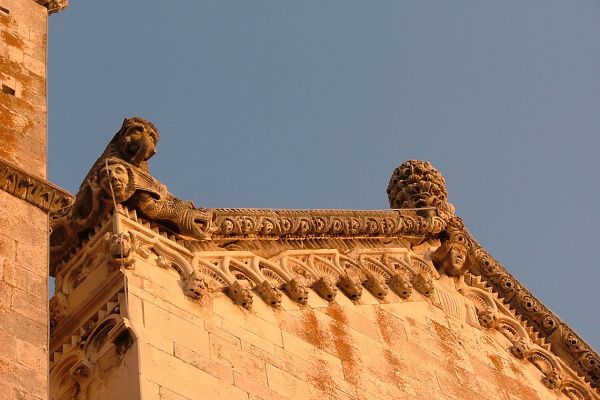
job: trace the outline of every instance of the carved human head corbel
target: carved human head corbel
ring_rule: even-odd
[[[95,177],[102,192],[102,196],[106,198],[111,199],[114,193],[115,201],[120,203],[128,199],[134,193],[133,184],[133,178],[131,169],[124,163],[116,159],[106,159],[104,164],[101,164]]]
[[[145,163],[151,156],[155,154],[157,144],[159,139],[159,135],[158,131],[154,125],[145,119],[138,117],[124,118],[122,127],[115,136],[115,145],[120,157],[134,165],[145,167]]]
[[[439,273],[452,277],[458,277],[463,275],[468,269],[467,259],[468,249],[464,242],[452,239],[444,242],[432,255],[432,260]]]

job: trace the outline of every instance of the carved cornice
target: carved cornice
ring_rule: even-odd
[[[139,268],[138,262],[158,268],[175,270],[179,273],[182,291],[190,299],[205,304],[204,299],[222,291],[241,307],[251,309],[257,300],[276,308],[287,307],[285,297],[302,305],[311,305],[338,300],[343,296],[360,305],[367,292],[384,303],[408,301],[428,301],[456,318],[462,318],[457,310],[467,307],[466,322],[479,329],[499,331],[513,344],[508,350],[514,357],[529,361],[543,373],[542,383],[550,390],[563,392],[570,399],[599,399],[576,373],[582,372],[569,362],[568,355],[556,351],[553,338],[540,335],[526,319],[520,317],[527,314],[512,302],[506,302],[506,296],[498,290],[491,288],[483,273],[475,268],[456,278],[456,289],[448,289],[442,284],[441,275],[430,258],[437,252],[438,244],[434,243],[419,247],[419,255],[412,251],[409,244],[374,248],[356,246],[350,251],[346,248],[289,249],[289,241],[277,241],[278,252],[267,254],[254,251],[226,250],[222,249],[193,251],[183,245],[182,241],[138,219],[134,219],[129,211],[120,207],[118,213],[106,220],[85,245],[59,271],[57,277],[57,293],[51,301],[51,312],[53,324],[52,349],[58,352],[74,327],[73,323],[87,318],[90,313],[85,306],[69,314],[60,305],[97,268],[108,264],[110,272],[106,280],[100,283],[103,289],[93,289],[96,294],[107,293],[127,270]],[[104,303],[90,298],[85,304]],[[472,254],[469,264],[480,256]],[[113,301],[103,314],[116,305]],[[58,365],[55,352],[52,365]],[[460,295],[472,302],[467,305]],[[490,260],[481,258],[483,266]],[[64,360],[71,359],[58,355]],[[314,300],[317,296],[324,300]]]
[[[464,227],[460,218],[454,216],[454,207],[448,201],[444,178],[430,163],[416,160],[407,161],[394,171],[387,190],[391,207],[400,209],[379,211],[319,210],[200,209],[171,195],[163,185],[150,175],[147,162],[154,153],[159,136],[155,126],[139,117],[127,119],[88,174],[77,195],[73,206],[52,222],[51,251],[51,273],[59,272],[85,237],[97,233],[97,227],[114,212],[114,202],[119,210],[128,209],[125,220],[140,217],[151,236],[157,231],[170,242],[175,242],[188,252],[218,250],[212,265],[220,265],[221,276],[216,270],[211,274],[211,262],[195,264],[181,255],[181,251],[170,251],[163,242],[119,231],[107,238],[105,243],[114,265],[126,268],[133,267],[131,255],[137,252],[148,257],[151,248],[160,256],[156,264],[166,268],[176,263],[178,271],[189,271],[182,278],[186,285],[186,293],[191,297],[201,297],[209,286],[202,276],[206,272],[239,303],[248,305],[249,291],[254,290],[267,301],[277,303],[281,288],[304,302],[306,286],[331,294],[333,284],[356,298],[358,287],[364,287],[376,295],[385,295],[389,286],[400,296],[407,292],[409,286],[424,294],[431,293],[432,276],[417,273],[397,274],[381,258],[367,264],[380,273],[347,274],[351,268],[338,266],[327,269],[335,272],[330,276],[315,273],[304,283],[294,279],[286,267],[278,267],[263,280],[261,266],[272,262],[250,257],[255,273],[248,273],[248,286],[240,285],[229,259],[220,257],[235,249],[237,243],[265,245],[274,240],[287,250],[327,247],[321,239],[342,239],[358,244],[362,240],[395,238],[404,240],[414,246],[429,241],[441,244],[431,256],[435,272],[459,279],[468,271],[478,276],[521,316],[539,337],[550,343],[552,352],[574,370],[582,374],[592,387],[600,388],[600,357],[583,340],[530,293],[478,244]],[[349,245],[339,253],[345,257],[362,246]],[[29,197],[29,183],[12,185]],[[488,323],[492,322],[484,309],[480,317]],[[297,265],[305,263],[308,271],[313,269],[308,261],[300,260]],[[33,197],[38,198],[41,191],[33,190]],[[324,265],[336,263],[324,258]],[[364,259],[347,261],[362,264]],[[234,270],[240,271],[241,262]]]
[[[67,0],[35,0],[37,3],[47,8],[50,15],[51,14],[61,12],[69,6],[69,1]]]
[[[48,213],[56,212],[71,205],[74,199],[72,195],[66,191],[52,184],[47,181],[36,177],[15,166],[8,163],[0,159],[0,189],[1,189],[31,204]]]
[[[372,211],[352,210],[294,210],[284,209],[280,210],[260,209],[210,209],[215,217],[216,232],[212,236],[216,238],[272,238],[293,237],[297,238],[316,237],[344,237],[348,238],[413,236],[421,238],[435,236],[444,230],[451,215],[447,213],[432,213],[422,217],[410,210],[376,210]]]
[[[583,376],[597,391],[600,387],[600,356],[582,339],[541,302],[516,279],[478,243],[473,239],[469,232],[465,230],[464,232],[472,242],[469,265],[471,273],[480,276],[484,282],[508,304],[533,328],[537,335],[551,344],[551,350],[568,365]]]

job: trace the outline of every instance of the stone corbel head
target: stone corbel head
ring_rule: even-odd
[[[194,272],[189,275],[185,281],[184,288],[184,294],[194,299],[200,299],[206,296],[209,292],[209,288],[207,283],[202,273],[198,270],[194,270]]]
[[[367,275],[367,279],[364,283],[365,288],[372,294],[379,299],[385,298],[389,291],[389,289],[383,277],[370,271]]]
[[[510,349],[511,354],[513,354],[516,358],[520,359],[524,359],[528,358],[531,353],[531,348],[529,342],[523,339],[514,342],[513,343]]]
[[[253,299],[252,290],[247,282],[243,281],[235,280],[227,287],[227,292],[230,297],[235,303],[248,310],[252,309]]]
[[[398,272],[392,276],[390,280],[389,285],[393,291],[401,297],[405,299],[409,298],[412,293],[413,286],[410,280],[405,273]]]
[[[353,301],[359,301],[362,294],[362,283],[358,273],[353,270],[354,269],[347,269],[345,274],[341,276],[340,283],[340,287],[345,294]]]
[[[55,328],[64,320],[67,315],[68,309],[68,303],[67,298],[64,294],[60,293],[55,293],[55,295],[51,298],[49,302],[50,324],[51,335]]]
[[[264,280],[257,288],[259,294],[264,301],[271,306],[276,308],[280,306],[282,299],[282,295],[281,291],[267,280]]]
[[[130,268],[133,266],[134,260],[133,256],[135,244],[135,240],[129,232],[123,232],[113,233],[107,232],[105,236],[105,250],[108,255],[110,265],[114,267],[121,267]]]
[[[328,276],[322,276],[314,283],[313,288],[321,297],[328,301],[332,302],[337,294],[337,288],[335,282]]]
[[[308,300],[308,296],[309,292],[307,287],[297,278],[294,278],[286,283],[286,288],[291,298],[295,301],[301,304],[306,304]]]
[[[555,390],[560,389],[561,386],[563,381],[563,377],[560,371],[556,370],[552,370],[546,374],[542,380],[542,383],[547,387],[552,390]]]
[[[478,314],[478,319],[481,326],[488,329],[494,328],[496,325],[497,319],[495,315],[495,310],[490,307],[485,308],[485,309],[478,311],[477,316]]]
[[[418,292],[427,297],[431,297],[434,291],[433,278],[428,274],[420,272],[414,276],[412,281],[412,285]]]
[[[463,275],[468,269],[467,259],[468,249],[464,242],[451,239],[444,242],[432,255],[432,260],[437,269],[440,274],[445,274],[451,277],[458,277]]]
[[[97,188],[93,186],[97,184],[101,194],[105,199],[112,200],[113,194],[116,202],[120,203],[125,201],[131,197],[135,191],[134,184],[134,176],[131,167],[121,160],[113,158],[104,159],[104,163],[100,164],[96,174],[91,182],[93,192]]]

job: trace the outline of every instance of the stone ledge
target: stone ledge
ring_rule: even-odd
[[[57,212],[64,208],[69,206],[73,201],[73,196],[63,189],[58,187],[43,179],[36,177],[21,169],[3,160],[0,160],[0,188],[8,193],[29,203],[48,213]]]

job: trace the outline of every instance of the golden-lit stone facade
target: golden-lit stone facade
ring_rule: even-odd
[[[51,272],[56,278],[56,295],[51,299],[50,386],[52,399],[342,399],[599,399],[597,355],[482,249],[464,227],[448,200],[443,177],[429,163],[411,160],[401,165],[393,174],[387,191],[394,209],[377,211],[200,209],[171,195],[167,188],[150,175],[147,162],[159,140],[155,126],[140,118],[129,118],[87,175],[72,205],[53,215],[51,243]]]
[[[48,13],[60,11],[67,2],[53,1],[40,4],[31,0],[0,0],[0,237],[0,399],[46,399],[48,391],[48,234],[48,213],[69,205],[73,199],[69,194],[46,181],[46,58]]]

